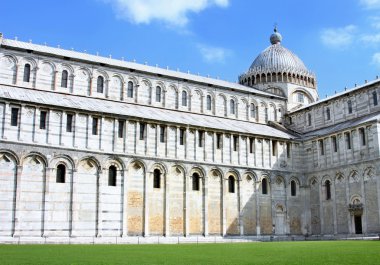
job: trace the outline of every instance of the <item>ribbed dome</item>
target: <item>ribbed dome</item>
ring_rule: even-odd
[[[278,43],[272,45],[259,54],[250,67],[249,72],[282,72],[299,73],[310,74],[310,72],[306,67],[302,61],[292,52],[281,45],[279,41]]]
[[[306,68],[305,64],[292,52],[281,45],[282,36],[275,27],[274,32],[270,37],[271,45],[258,55],[251,65],[247,72],[239,76],[239,83],[245,85],[253,87],[260,84],[279,83],[291,83],[312,88],[316,88],[316,78],[314,74]]]

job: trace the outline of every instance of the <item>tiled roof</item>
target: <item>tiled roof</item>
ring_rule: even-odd
[[[17,101],[17,102],[42,104],[59,108],[67,108],[81,111],[89,111],[99,113],[105,113],[113,115],[118,115],[126,117],[134,117],[161,122],[174,123],[184,127],[188,125],[207,129],[222,130],[232,132],[280,138],[285,139],[292,139],[297,138],[293,135],[279,130],[266,125],[256,123],[206,115],[191,113],[182,111],[165,109],[122,102],[118,102],[104,99],[99,99],[81,96],[70,95],[47,91],[28,89],[14,86],[0,85],[0,98]]]
[[[372,114],[366,115],[366,116],[351,120],[340,123],[327,127],[306,133],[302,135],[302,138],[306,140],[313,138],[320,137],[331,134],[340,132],[341,131],[348,130],[360,125],[372,122],[377,121],[380,119],[380,113],[374,113]]]

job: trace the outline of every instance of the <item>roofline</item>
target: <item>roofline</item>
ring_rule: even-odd
[[[114,117],[128,117],[134,120],[150,121],[154,123],[159,122],[169,124],[175,124],[184,127],[200,128],[206,131],[223,131],[232,134],[238,134],[248,136],[252,136],[260,138],[268,138],[268,137],[282,141],[295,141],[300,140],[299,136],[295,135],[291,132],[282,131],[289,136],[287,137],[274,136],[267,134],[263,134],[256,132],[240,132],[237,130],[223,129],[212,127],[213,126],[208,127],[181,122],[171,121],[170,122],[157,119],[154,118],[140,117],[134,115],[115,113],[96,110],[96,111],[79,107],[57,106],[62,109],[72,110],[82,113],[94,113],[108,115]],[[255,124],[259,126],[273,127],[265,124],[243,120],[238,120],[227,117],[219,117],[207,114],[199,113],[194,113],[185,111],[168,109],[161,107],[151,106],[147,106],[131,102],[122,102],[115,100],[89,97],[81,95],[74,95],[56,91],[49,91],[37,89],[32,89],[16,85],[2,84],[0,82],[0,90],[2,86],[12,88],[18,88],[27,91],[33,91],[66,96],[74,98],[85,98],[89,100],[98,101],[96,100],[128,105],[145,107],[148,108],[165,110],[191,114],[191,115],[195,115],[218,118],[218,119],[234,121],[249,124]],[[21,104],[24,102],[30,102],[26,105],[38,105],[58,108],[56,105],[50,103],[33,101],[34,100],[16,99],[0,95],[0,101],[7,101]]]
[[[329,101],[337,99],[337,98],[346,96],[351,93],[365,88],[376,84],[380,84],[380,78],[378,78],[374,80],[366,83],[362,85],[351,88],[344,91],[328,97],[324,99],[320,100],[305,106],[299,109],[289,112],[289,115],[306,110],[311,107],[313,107],[319,104],[324,104],[328,102]]]
[[[298,138],[298,140],[303,141],[307,141],[314,140],[322,138],[324,138],[329,135],[334,134],[342,133],[343,132],[351,129],[353,127],[349,127],[345,128],[339,129],[335,131],[322,134],[318,135],[314,135],[304,136],[301,134],[300,138]],[[365,125],[370,124],[378,123],[380,120],[378,117],[377,119],[375,119],[364,121],[355,125],[354,126],[354,127],[361,126]],[[311,132],[309,133],[315,132],[328,128],[327,126],[326,128],[318,129]],[[345,121],[331,126],[336,126],[346,122],[348,121]],[[359,120],[361,120],[359,119],[364,117],[360,117],[356,119]]]
[[[178,80],[189,81],[207,86],[217,87],[235,90],[241,92],[283,100],[286,98],[277,95],[262,91],[256,88],[244,86],[240,84],[213,78],[196,75],[147,65],[119,60],[80,52],[36,44],[15,40],[0,38],[0,47],[16,50],[28,51],[32,51],[37,54],[46,55],[52,55],[58,57],[65,58],[63,57],[73,58],[78,61],[95,64],[100,64],[103,66],[109,66],[115,68],[120,68],[126,70],[133,70],[137,72],[149,74],[155,74],[159,76],[163,76]],[[63,53],[68,53],[66,57]]]

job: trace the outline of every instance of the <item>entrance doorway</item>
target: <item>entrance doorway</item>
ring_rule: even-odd
[[[354,217],[355,229],[355,233],[358,234],[362,234],[362,219],[361,217],[363,216],[359,215],[355,215]]]

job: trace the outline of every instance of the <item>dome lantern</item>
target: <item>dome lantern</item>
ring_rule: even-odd
[[[274,32],[270,37],[270,41],[272,45],[273,45],[281,43],[282,39],[282,35],[278,32],[277,27],[277,25],[276,27],[275,25]]]

